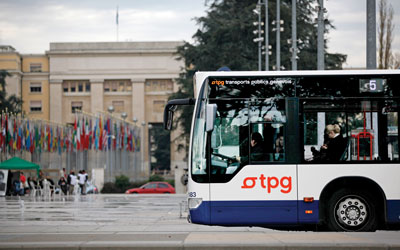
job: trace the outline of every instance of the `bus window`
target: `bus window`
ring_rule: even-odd
[[[264,122],[260,123],[253,123],[251,126],[251,137],[256,134],[261,135],[255,137],[261,137],[261,141],[254,140],[252,139],[251,143],[257,142],[255,145],[250,144],[250,156],[251,164],[261,164],[266,162],[279,161],[284,161],[285,157],[284,124],[282,123],[275,123]],[[263,150],[258,150],[260,146]]]
[[[373,161],[390,162],[399,160],[398,147],[398,113],[393,111],[398,110],[398,104],[392,100],[378,101],[368,101],[349,99],[343,99],[330,101],[322,100],[311,100],[303,101],[303,117],[304,149],[304,160],[307,162],[332,162],[332,158],[326,157],[325,145],[329,144],[329,139],[325,133],[328,125],[337,124],[340,128],[340,136],[344,138],[343,149],[340,156],[335,161],[345,162],[366,161]]]
[[[387,117],[388,121],[387,128],[387,137],[386,142],[387,140],[388,155],[388,159],[391,161],[399,161],[399,157],[398,132],[398,120],[399,122],[398,112],[387,112]],[[386,110],[383,111],[386,112]]]
[[[285,99],[268,98],[266,99],[262,99],[252,100],[250,108],[251,134],[255,133],[259,133],[262,135],[263,155],[252,156],[252,147],[250,147],[251,160],[252,164],[259,162],[272,161],[284,161],[285,157],[284,152],[284,126],[286,122],[285,109]]]

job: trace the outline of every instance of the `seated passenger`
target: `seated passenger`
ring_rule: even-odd
[[[327,137],[324,142],[319,152],[314,148],[311,149],[313,153],[314,157],[314,160],[320,160],[332,162],[336,162],[340,161],[342,155],[345,150],[346,146],[346,142],[342,135],[340,133],[340,127],[337,123],[333,125],[331,124],[326,126],[326,133]],[[315,156],[317,155],[318,157]]]
[[[275,161],[278,161],[283,160],[284,152],[284,138],[282,134],[279,134],[275,142]]]
[[[253,132],[251,136],[251,140],[250,147],[251,145],[250,152],[250,156],[252,161],[260,161],[264,160],[263,157],[264,156],[265,156],[263,148],[263,139],[260,133],[256,132]],[[242,164],[243,165],[245,165],[249,163],[249,160],[247,156],[243,156],[243,157],[236,156],[236,160]]]

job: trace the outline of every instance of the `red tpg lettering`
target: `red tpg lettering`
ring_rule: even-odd
[[[253,188],[256,184],[256,179],[258,178],[254,177],[249,177],[245,178],[243,182],[243,186],[240,188]],[[252,182],[251,185],[248,185],[248,181],[251,181]]]
[[[254,188],[257,184],[257,180],[261,181],[260,182],[260,187],[264,189],[267,189],[267,192],[270,193],[275,189],[279,188],[280,186],[280,192],[286,194],[291,192],[292,188],[292,177],[288,176],[285,176],[279,179],[280,178],[272,176],[266,177],[265,178],[264,174],[261,174],[259,178],[255,177],[248,177],[244,178],[242,187],[241,188],[245,189],[249,189]]]
[[[269,177],[267,178],[268,186],[268,193],[271,193],[271,189],[273,188],[277,188],[279,184],[279,181],[277,177]],[[274,184],[272,184],[272,181],[274,181]]]
[[[292,188],[292,178],[290,177],[282,177],[280,181],[280,186],[282,187],[281,192],[284,193],[290,193]],[[287,182],[285,185],[284,181],[288,181]],[[284,190],[285,189],[287,190]]]

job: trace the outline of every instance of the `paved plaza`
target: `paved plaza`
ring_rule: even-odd
[[[186,219],[185,203],[186,195],[127,195],[123,194],[109,195],[98,194],[98,195],[75,196],[35,197],[0,197],[0,249],[22,248],[27,249],[159,249],[298,249],[334,249],[400,249],[400,231],[379,231],[372,233],[343,233],[292,231],[275,230],[257,227],[223,227],[189,224]]]

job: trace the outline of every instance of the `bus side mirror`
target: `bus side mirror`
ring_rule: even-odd
[[[216,104],[207,104],[206,107],[206,132],[210,132],[213,131],[216,118],[217,106]]]
[[[168,101],[164,109],[164,129],[168,130],[172,130],[173,120],[174,111],[176,110],[177,106],[182,105],[194,105],[196,100],[192,98],[187,98],[189,99],[176,99]]]

